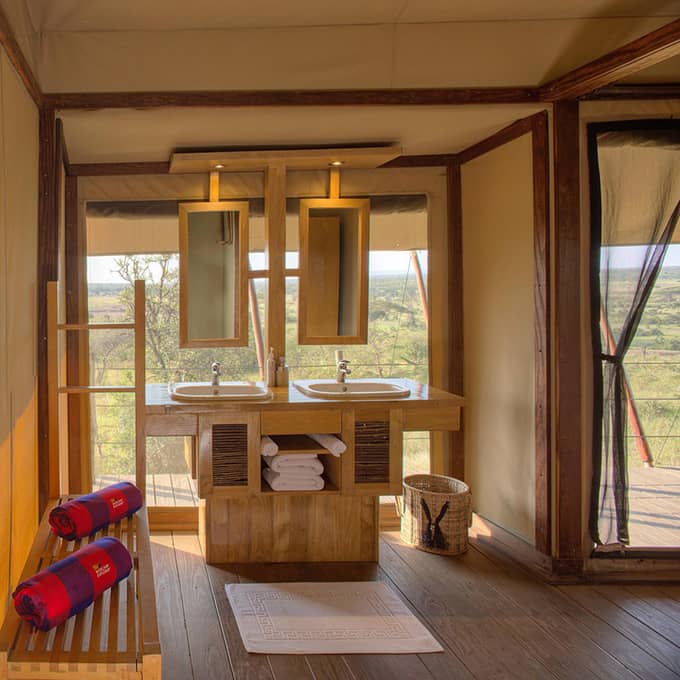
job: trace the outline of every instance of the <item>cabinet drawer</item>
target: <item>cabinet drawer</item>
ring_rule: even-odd
[[[266,413],[261,413],[261,434],[294,434],[317,433],[339,433],[341,429],[341,410],[297,410]]]

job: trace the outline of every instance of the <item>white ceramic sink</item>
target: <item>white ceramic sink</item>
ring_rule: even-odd
[[[309,396],[325,399],[346,399],[350,400],[373,399],[385,399],[400,398],[409,396],[410,390],[400,384],[366,380],[352,380],[344,383],[328,380],[310,380],[306,381],[297,381],[293,383],[297,389]]]
[[[272,398],[273,394],[268,388],[248,383],[223,383],[217,386],[207,383],[178,383],[167,386],[171,398],[178,401],[189,402],[203,401],[207,402],[224,401],[264,401]]]

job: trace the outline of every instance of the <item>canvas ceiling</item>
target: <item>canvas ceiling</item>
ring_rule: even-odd
[[[515,120],[543,109],[543,104],[521,105],[453,107],[363,107],[241,108],[180,108],[141,110],[120,109],[95,111],[61,111],[69,156],[72,163],[168,161],[172,151],[179,148],[230,146],[303,145],[319,144],[340,146],[350,143],[395,142],[401,145],[405,155],[455,152],[482,139]]]
[[[490,21],[544,20],[605,17],[669,16],[677,12],[677,3],[666,0],[569,0],[546,2],[542,0],[486,0],[480,3],[464,0],[345,0],[340,3],[324,3],[317,0],[249,0],[245,2],[205,0],[194,0],[190,3],[180,0],[119,0],[112,2],[104,0],[27,0],[26,4],[36,32],[53,31],[150,30],[165,30],[358,24]]]

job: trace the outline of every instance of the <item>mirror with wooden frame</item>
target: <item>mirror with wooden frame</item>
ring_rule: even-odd
[[[369,222],[370,199],[328,198],[328,199],[300,199],[299,217],[300,231],[299,257],[298,344],[367,344],[367,334]]]
[[[247,346],[248,342],[248,229],[249,205],[247,201],[214,201],[208,202],[180,203],[179,208],[179,284],[180,308],[179,312],[180,348]]]

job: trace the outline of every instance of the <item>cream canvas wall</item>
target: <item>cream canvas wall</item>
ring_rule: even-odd
[[[38,502],[37,497],[36,369],[36,305],[38,169],[38,112],[10,63],[4,51],[0,50],[0,622],[4,617],[9,593],[18,580],[37,525]]]
[[[466,476],[471,487],[475,511],[533,544],[535,519],[534,416],[533,188],[531,138],[528,134],[462,166],[463,211],[464,367]]]

